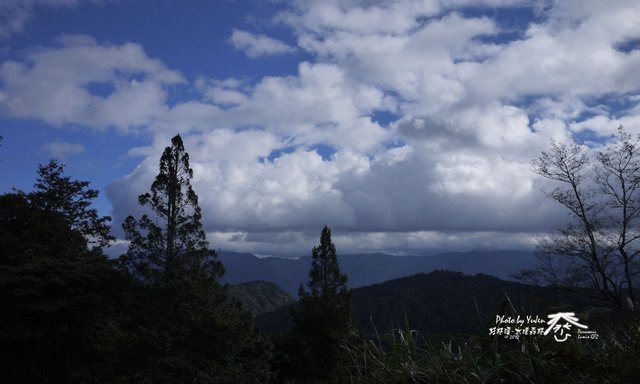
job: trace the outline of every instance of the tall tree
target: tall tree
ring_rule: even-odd
[[[48,382],[53,383],[86,382],[96,379],[106,354],[100,351],[105,339],[100,336],[105,331],[110,308],[114,301],[111,288],[117,285],[117,275],[98,245],[89,249],[87,236],[100,235],[105,233],[88,231],[91,219],[103,223],[89,204],[98,193],[88,192],[88,183],[74,180],[62,175],[62,167],[54,163],[40,167],[40,178],[33,193],[19,192],[0,196],[0,330],[0,362],[3,379],[9,382]],[[49,171],[57,171],[54,178]]]
[[[121,264],[140,284],[130,302],[129,349],[123,354],[126,380],[152,382],[201,382],[205,383],[248,382],[266,382],[270,376],[267,364],[268,352],[262,339],[253,329],[253,318],[236,303],[229,300],[218,279],[223,274],[223,265],[215,259],[216,253],[210,248],[201,224],[201,213],[197,196],[190,183],[193,173],[181,137],[176,135],[161,156],[158,174],[151,187],[151,192],[139,196],[139,203],[153,211],[154,220],[147,213],[138,220],[129,215],[122,226],[130,243],[127,253],[121,257]]]
[[[549,196],[567,209],[574,220],[556,234],[539,242],[537,252],[539,266],[534,270],[525,272],[522,277],[538,279],[543,282],[564,286],[591,287],[618,312],[640,320],[640,306],[637,289],[640,272],[639,255],[640,251],[640,136],[634,138],[621,126],[613,142],[597,150],[576,144],[569,145],[553,143],[550,151],[544,151],[533,163],[535,173],[557,182],[557,187],[548,192]]]
[[[301,299],[310,298],[318,299],[331,298],[338,295],[348,297],[347,276],[341,273],[337,257],[335,246],[331,239],[331,231],[326,225],[321,232],[320,244],[312,249],[311,268],[309,272],[309,280],[307,284],[310,292],[307,292],[301,285],[299,292]]]
[[[123,260],[133,268],[141,278],[147,280],[168,279],[180,272],[187,272],[191,269],[207,268],[213,277],[221,276],[224,271],[221,263],[215,260],[215,251],[209,248],[201,223],[201,210],[198,204],[198,198],[189,181],[193,178],[193,172],[189,164],[189,155],[185,150],[181,137],[177,134],[171,141],[171,146],[166,147],[160,159],[159,172],[151,186],[151,192],[140,195],[138,199],[140,204],[150,208],[160,222],[151,218],[146,214],[138,221],[131,216],[127,217],[123,225],[126,236],[130,243],[129,249]]]
[[[295,364],[296,375],[309,382],[318,381],[335,380],[339,361],[341,343],[349,337],[352,331],[351,314],[351,295],[347,285],[347,276],[341,273],[335,247],[331,239],[331,231],[326,225],[321,232],[320,244],[312,249],[311,267],[307,285],[308,291],[300,285],[299,294],[302,309],[294,313],[294,327],[292,331],[294,338],[298,343],[298,360]]]

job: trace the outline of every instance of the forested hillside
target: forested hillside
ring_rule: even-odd
[[[540,287],[502,280],[492,276],[479,274],[472,276],[456,272],[439,270],[429,273],[422,273],[352,290],[353,324],[366,335],[375,336],[376,332],[386,332],[391,329],[402,327],[406,323],[422,334],[434,337],[445,338],[486,333],[491,325],[495,325],[495,316],[507,313],[519,313],[523,315],[539,315],[546,318],[547,313],[562,311],[578,311],[584,316],[589,314],[598,315],[598,302],[565,290]],[[285,332],[291,323],[289,305],[257,317],[257,325],[266,331]]]
[[[252,281],[252,282],[237,284],[228,286],[228,293],[231,298],[239,300],[247,310],[255,316],[274,311],[280,307],[294,302],[294,299],[288,294],[282,290],[276,285],[272,283],[263,281]]]

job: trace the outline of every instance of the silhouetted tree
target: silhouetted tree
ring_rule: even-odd
[[[108,343],[104,335],[107,331],[110,309],[115,301],[113,288],[118,280],[112,264],[104,255],[99,245],[89,248],[87,236],[97,238],[109,230],[91,232],[91,220],[100,224],[107,223],[89,206],[98,193],[88,189],[88,183],[74,180],[62,175],[62,167],[53,161],[47,166],[41,166],[35,192],[30,193],[18,192],[0,196],[0,370],[3,382],[65,383],[94,381],[104,373],[104,362],[109,356],[103,349]]]
[[[351,295],[347,285],[347,276],[340,271],[335,246],[331,239],[331,231],[326,225],[322,231],[319,246],[313,248],[312,253],[311,268],[309,272],[308,291],[301,286],[299,290],[301,309],[294,313],[294,327],[292,331],[294,338],[298,344],[298,355],[295,369],[297,376],[301,376],[305,382],[337,380],[336,368],[338,367],[340,352],[340,344],[349,337],[352,331],[351,320]]]
[[[73,180],[70,176],[64,176],[64,165],[53,159],[45,165],[40,165],[38,169],[38,177],[34,186],[34,191],[28,195],[32,205],[45,212],[56,215],[63,219],[71,229],[78,232],[84,236],[90,246],[106,247],[113,238],[109,233],[110,229],[109,221],[112,219],[108,216],[100,216],[96,208],[91,208],[91,202],[98,197],[98,191],[88,188],[90,182],[86,181]]]
[[[526,279],[563,286],[592,288],[619,313],[630,314],[638,321],[640,313],[637,288],[640,265],[637,258],[640,252],[640,136],[633,137],[621,126],[615,140],[598,151],[576,143],[571,145],[552,143],[550,151],[543,151],[541,156],[533,162],[534,170],[539,175],[557,182],[559,186],[546,194],[568,209],[573,221],[554,235],[540,240],[537,250],[539,265],[535,270],[526,271],[521,275]]]
[[[151,192],[140,195],[138,199],[141,205],[149,207],[155,215],[155,220],[145,214],[138,221],[131,216],[127,217],[123,225],[126,237],[130,244],[127,254],[123,257],[123,261],[132,268],[138,277],[149,282],[169,280],[181,273],[186,273],[205,269],[214,281],[224,272],[222,264],[215,259],[216,255],[215,251],[209,248],[201,223],[201,210],[198,204],[198,198],[190,183],[194,173],[189,165],[189,156],[185,149],[181,138],[178,134],[171,140],[171,146],[165,148],[160,161],[159,172],[151,187]]]
[[[267,363],[268,349],[254,329],[252,316],[237,303],[229,300],[224,289],[217,280],[223,274],[223,266],[215,257],[215,252],[209,248],[201,223],[201,212],[196,195],[190,184],[193,174],[181,137],[177,134],[164,151],[160,160],[159,172],[151,187],[151,192],[139,196],[139,202],[153,211],[154,219],[145,214],[138,221],[129,215],[123,225],[129,245],[127,253],[121,257],[122,266],[141,284],[131,301],[130,348],[124,354],[127,366],[124,376],[126,380],[175,383],[182,382],[222,383],[231,382],[265,382],[270,378]]]

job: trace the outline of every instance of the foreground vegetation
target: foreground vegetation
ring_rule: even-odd
[[[436,341],[411,329],[408,323],[397,329],[383,338],[343,344],[345,351],[342,378],[349,383],[569,383],[636,383],[640,378],[640,369],[638,365],[640,336],[637,331],[629,334],[625,328],[601,330],[599,340],[573,340],[563,343],[557,343],[551,338],[535,337],[512,340],[484,335],[475,336],[466,342]]]

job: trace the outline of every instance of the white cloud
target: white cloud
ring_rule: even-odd
[[[297,150],[291,153],[285,153],[273,160],[259,159],[270,154],[264,148],[280,146],[278,141],[271,135],[257,131],[242,132],[236,136],[227,131],[214,133],[204,136],[185,138],[185,145],[190,154],[195,176],[194,188],[200,196],[200,204],[206,214],[204,220],[207,229],[228,230],[240,229],[261,231],[267,229],[280,230],[292,227],[299,228],[313,228],[321,223],[336,220],[349,221],[349,208],[340,201],[340,192],[334,188],[335,178],[347,164],[324,160],[314,151]],[[117,202],[115,216],[121,218],[135,205],[137,195],[146,191],[157,171],[157,156],[153,156],[130,175],[115,183],[108,190],[109,198]],[[357,157],[352,160],[353,167],[359,166]]]
[[[263,56],[291,53],[296,49],[280,41],[264,35],[258,35],[248,32],[235,29],[234,28],[230,41],[236,49],[243,51],[251,58],[255,58]]]
[[[85,152],[86,148],[81,144],[77,143],[73,143],[56,140],[43,145],[43,149],[49,153],[52,157],[62,159],[67,157],[81,154]]]
[[[201,79],[197,85],[205,101],[190,101],[174,106],[159,127],[163,131],[197,132],[189,136],[187,149],[194,153],[195,185],[200,194],[206,228],[220,247],[278,253],[313,244],[315,230],[328,223],[342,237],[344,247],[363,251],[362,243],[389,249],[422,249],[454,242],[469,245],[530,244],[533,234],[554,227],[567,216],[538,191],[547,183],[530,172],[530,161],[553,139],[565,142],[584,125],[598,122],[601,133],[611,120],[606,108],[594,106],[592,100],[604,94],[640,92],[640,83],[630,71],[637,59],[635,52],[623,53],[614,50],[615,43],[630,36],[640,36],[640,29],[632,23],[613,23],[623,10],[633,19],[634,9],[612,7],[584,14],[578,26],[557,15],[560,11],[552,7],[543,21],[523,27],[524,36],[510,40],[496,39],[502,32],[499,22],[488,17],[468,17],[457,11],[464,3],[406,2],[297,2],[294,9],[277,16],[298,35],[298,44],[316,59],[299,65],[297,74],[281,77],[265,77],[253,85],[234,79],[215,81]],[[111,188],[119,191],[132,180],[151,180],[156,169],[143,166]],[[399,118],[385,127],[373,119],[380,112],[392,113]],[[166,132],[154,141],[154,159],[169,138]],[[336,151],[323,159],[317,145],[328,145]],[[512,6],[518,2],[493,2],[493,6]],[[585,113],[597,115],[580,123]]]
[[[373,112],[392,110],[395,106],[392,100],[388,98],[375,86],[351,81],[340,67],[329,64],[315,64],[303,62],[299,66],[297,75],[284,77],[266,77],[252,87],[244,88],[241,82],[209,82],[201,80],[198,87],[207,100],[215,104],[192,101],[181,103],[172,108],[162,121],[158,121],[154,126],[167,132],[185,132],[192,130],[207,132],[212,129],[231,128],[260,127],[280,137],[287,146],[302,146],[308,148],[321,144],[362,153],[380,150],[389,138],[389,132],[371,119]]]
[[[118,46],[99,46],[92,38],[85,36],[67,36],[58,40],[59,46],[34,50],[28,53],[24,61],[7,60],[0,65],[0,110],[13,117],[37,118],[53,125],[72,123],[101,129],[113,127],[123,131],[145,126],[166,111],[167,86],[184,81],[179,73],[168,69],[159,61],[148,57],[141,46],[131,43]]]
[[[317,18],[312,6],[297,17],[304,22],[290,24],[298,28],[299,42],[305,49],[339,63],[349,77],[364,82],[381,84],[383,89],[398,94],[403,100],[412,102],[399,104],[406,114],[452,113],[451,107],[497,101],[517,101],[526,96],[578,97],[583,98],[610,92],[623,93],[637,91],[637,71],[630,71],[635,67],[640,56],[637,51],[629,53],[618,52],[614,48],[617,43],[640,36],[637,19],[640,15],[637,4],[616,2],[616,6],[599,7],[586,13],[582,9],[580,24],[556,16],[563,11],[551,7],[546,22],[529,25],[523,38],[501,43],[484,43],[476,37],[498,34],[500,30],[493,20],[486,18],[468,18],[455,13],[446,14],[427,20],[411,29],[382,31],[376,34],[362,34],[355,28],[333,29],[330,23],[313,23],[306,19]],[[433,13],[454,8],[456,3],[447,3]],[[581,3],[572,2],[572,7],[579,7]],[[404,2],[409,8],[415,2]],[[587,10],[597,6],[589,3]],[[414,21],[420,18],[409,15]]]
[[[167,105],[172,84],[184,82],[178,73],[146,55],[140,45],[102,46],[81,35],[62,38],[58,47],[29,52],[25,61],[7,61],[0,66],[0,104],[10,116],[38,118],[53,124],[76,123],[100,128],[115,127],[125,132],[138,128],[153,138],[150,146],[132,149],[130,155],[144,157],[138,168],[108,187],[116,222],[137,211],[137,195],[147,191],[156,173],[158,157],[175,132],[182,133],[195,173],[194,186],[200,198],[206,228],[216,247],[277,253],[315,244],[319,228],[328,223],[346,249],[373,250],[369,246],[400,250],[414,250],[455,243],[477,245],[529,244],[533,234],[553,228],[566,219],[566,214],[538,191],[548,183],[532,174],[529,164],[552,139],[565,142],[587,130],[606,136],[621,123],[640,131],[640,50],[619,51],[619,43],[640,37],[640,7],[634,2],[569,1],[560,3],[491,0],[483,1],[336,1],[294,2],[276,18],[297,37],[297,48],[262,35],[234,30],[231,43],[252,57],[305,50],[309,56],[289,76],[266,76],[255,81],[200,78],[192,85],[194,98]],[[467,5],[480,12],[485,7],[535,7],[536,17],[526,24],[507,27],[487,11],[484,16],[468,16]],[[623,100],[613,106],[609,99]]]

